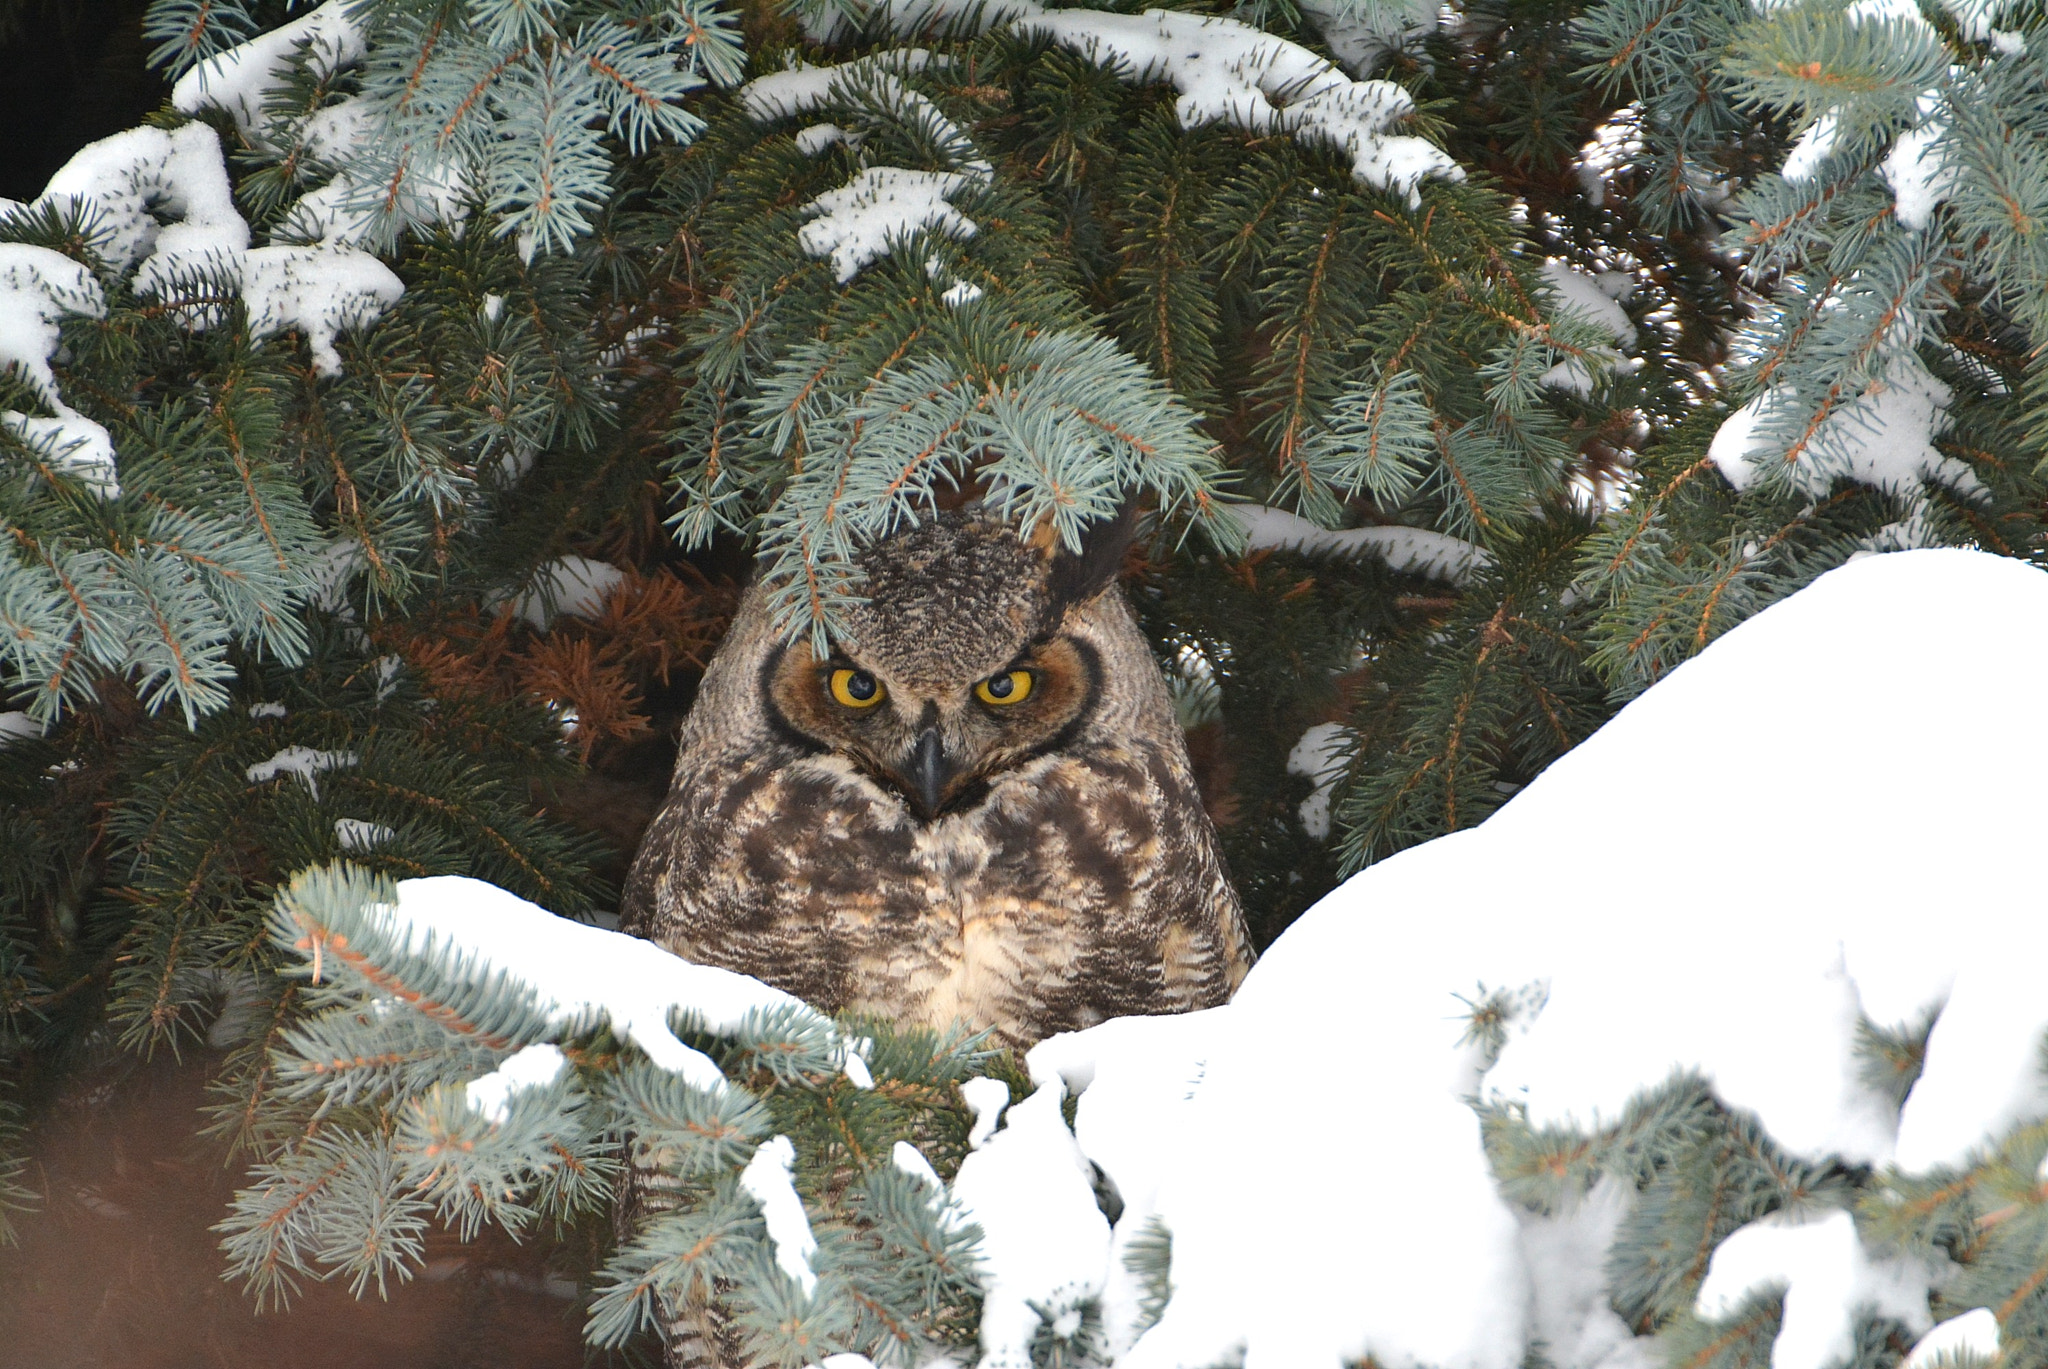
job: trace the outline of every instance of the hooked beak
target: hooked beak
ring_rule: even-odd
[[[923,817],[927,820],[937,816],[947,786],[956,773],[956,767],[945,754],[938,729],[928,726],[921,733],[909,757],[904,776]]]

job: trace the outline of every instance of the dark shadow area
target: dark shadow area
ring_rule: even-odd
[[[0,142],[0,195],[26,201],[40,194],[50,176],[81,146],[137,125],[168,96],[164,83],[145,67],[146,47],[140,30],[147,0],[0,0],[0,126],[7,134]]]

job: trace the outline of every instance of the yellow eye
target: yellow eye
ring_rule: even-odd
[[[1030,696],[1034,685],[1034,677],[1029,670],[1013,670],[982,681],[975,688],[976,697],[985,704],[1003,706],[1018,704]]]
[[[884,689],[873,676],[864,671],[843,668],[832,671],[829,683],[830,692],[835,701],[850,708],[863,709],[871,707],[881,702],[885,695]]]

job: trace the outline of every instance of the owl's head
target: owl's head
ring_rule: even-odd
[[[1006,524],[971,513],[949,510],[875,546],[861,558],[864,603],[846,615],[847,631],[822,658],[803,640],[768,654],[761,682],[777,726],[805,745],[841,755],[901,797],[925,821],[977,802],[996,775],[1069,742],[1094,707],[1101,688],[1102,660],[1086,636],[1073,630],[1075,612],[1096,600],[1112,582],[1131,532],[1130,514],[1096,528],[1080,553],[1028,543]]]

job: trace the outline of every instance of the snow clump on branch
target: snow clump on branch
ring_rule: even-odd
[[[1414,111],[1409,93],[1392,81],[1355,81],[1332,63],[1301,46],[1240,21],[1158,10],[1129,15],[1084,9],[1048,10],[1029,0],[999,0],[970,7],[955,0],[932,0],[889,11],[898,33],[951,23],[1010,24],[1025,35],[1043,37],[1139,83],[1164,80],[1177,90],[1176,114],[1185,129],[1220,123],[1258,134],[1288,133],[1303,142],[1332,144],[1347,156],[1360,183],[1402,195],[1411,209],[1420,205],[1419,184],[1428,177],[1462,181],[1463,169],[1427,140],[1388,132]],[[749,81],[738,93],[751,118],[764,123],[800,116],[832,102],[884,107],[950,152],[956,173],[868,166],[852,183],[807,205],[818,218],[801,230],[804,249],[813,256],[831,255],[842,283],[887,251],[887,244],[924,228],[964,237],[975,227],[944,200],[969,180],[988,181],[993,168],[931,101],[901,80],[941,59],[925,49],[909,48],[862,57],[835,67],[796,66]],[[849,135],[827,124],[837,138],[804,129],[803,150],[814,155]]]

